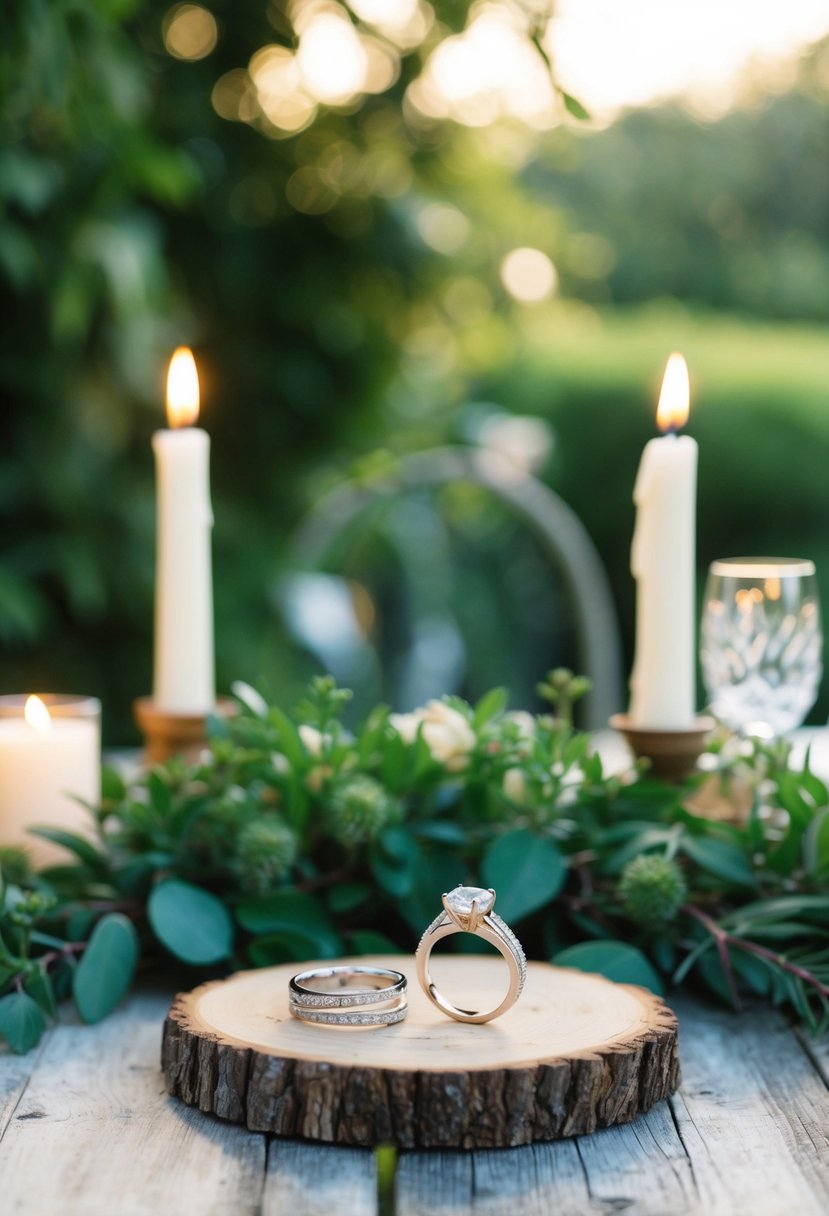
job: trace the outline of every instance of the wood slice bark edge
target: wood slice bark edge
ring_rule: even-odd
[[[215,982],[176,997],[165,1022],[162,1045],[162,1068],[169,1093],[200,1110],[260,1132],[366,1147],[389,1143],[402,1148],[474,1148],[509,1147],[593,1132],[597,1128],[628,1122],[674,1092],[679,1082],[677,1018],[653,993],[626,985],[612,985],[617,991],[635,994],[643,1009],[641,1021],[626,1034],[589,1048],[513,1065],[445,1069],[381,1067],[303,1057],[295,1052],[282,1054],[206,1025],[198,1013],[201,1000],[217,986]],[[364,959],[369,965],[395,964],[391,959]],[[218,984],[234,984],[235,977]],[[589,977],[604,985],[602,977]]]

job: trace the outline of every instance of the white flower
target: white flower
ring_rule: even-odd
[[[427,706],[404,714],[390,714],[389,722],[406,744],[415,743],[419,729],[433,759],[442,764],[450,771],[457,772],[467,767],[470,753],[474,750],[477,740],[474,732],[466,719],[461,713],[442,701],[432,699]]]
[[[410,745],[414,743],[423,717],[423,709],[407,713],[393,713],[389,715],[389,722],[405,743]]]
[[[518,767],[512,767],[504,771],[502,782],[504,792],[511,801],[523,805],[527,796],[527,783],[524,771]]]
[[[458,711],[441,701],[431,700],[424,710],[419,711],[422,715],[422,735],[434,759],[444,764],[449,771],[460,771],[468,766],[470,754],[476,746],[476,736],[466,718]]]
[[[330,737],[321,733],[317,728],[307,724],[301,724],[298,728],[298,732],[303,745],[310,755],[315,756],[320,756],[325,743],[329,742]]]
[[[509,712],[505,715],[504,720],[513,724],[517,727],[519,737],[523,739],[534,739],[536,732],[536,721],[534,715],[524,710],[518,710]]]

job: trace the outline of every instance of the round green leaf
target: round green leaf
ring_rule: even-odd
[[[300,953],[290,953],[288,957],[296,958],[311,957],[335,957],[342,950],[342,942],[327,913],[319,901],[313,895],[303,892],[285,891],[261,899],[246,901],[237,907],[236,916],[240,925],[250,933],[277,938],[279,934],[300,936],[305,944]]]
[[[15,992],[0,998],[0,1037],[4,1038],[16,1054],[24,1054],[37,1045],[46,1027],[46,1018],[40,1006],[26,992]]]
[[[686,834],[682,839],[681,846],[682,851],[704,870],[725,881],[741,886],[756,886],[756,877],[749,861],[744,852],[731,842],[717,838],[702,836],[691,836]]]
[[[218,962],[228,957],[233,947],[233,923],[225,905],[215,896],[196,886],[177,879],[167,879],[156,886],[149,897],[147,908],[150,924],[159,941],[172,953],[186,963],[204,965]]]
[[[82,1020],[88,1023],[95,1023],[103,1019],[112,1011],[128,990],[133,978],[139,955],[138,937],[132,922],[122,914],[108,914],[97,923],[73,976],[73,994],[76,1007]]]
[[[581,943],[561,951],[552,960],[556,965],[600,974],[613,981],[640,985],[659,995],[663,993],[662,981],[647,957],[637,948],[620,941],[597,941]]]
[[[518,830],[498,837],[484,856],[482,869],[484,884],[496,890],[496,911],[508,922],[520,920],[553,899],[562,888],[566,874],[565,863],[555,843],[547,837],[542,837],[526,830]]]

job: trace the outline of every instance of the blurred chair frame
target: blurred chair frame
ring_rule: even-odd
[[[619,628],[607,575],[590,536],[572,509],[549,487],[502,454],[490,449],[458,446],[428,450],[401,456],[388,471],[369,483],[350,481],[327,492],[305,519],[293,538],[291,566],[307,569],[325,569],[334,545],[383,499],[400,496],[413,489],[462,482],[472,483],[489,491],[534,533],[546,556],[559,571],[574,609],[579,671],[591,678],[592,690],[583,703],[586,729],[603,729],[610,716],[624,707],[622,684],[622,655]]]

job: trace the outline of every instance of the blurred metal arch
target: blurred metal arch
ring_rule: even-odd
[[[412,489],[467,481],[488,490],[534,533],[547,556],[559,570],[574,608],[579,655],[579,670],[590,677],[593,687],[584,704],[585,725],[589,730],[606,727],[609,716],[623,708],[622,657],[619,629],[607,575],[587,530],[569,506],[545,484],[500,453],[488,449],[457,446],[428,450],[401,456],[388,471],[369,484],[346,482],[325,494],[300,525],[288,550],[288,564],[296,569],[322,569],[336,544],[384,498],[397,497]]]

